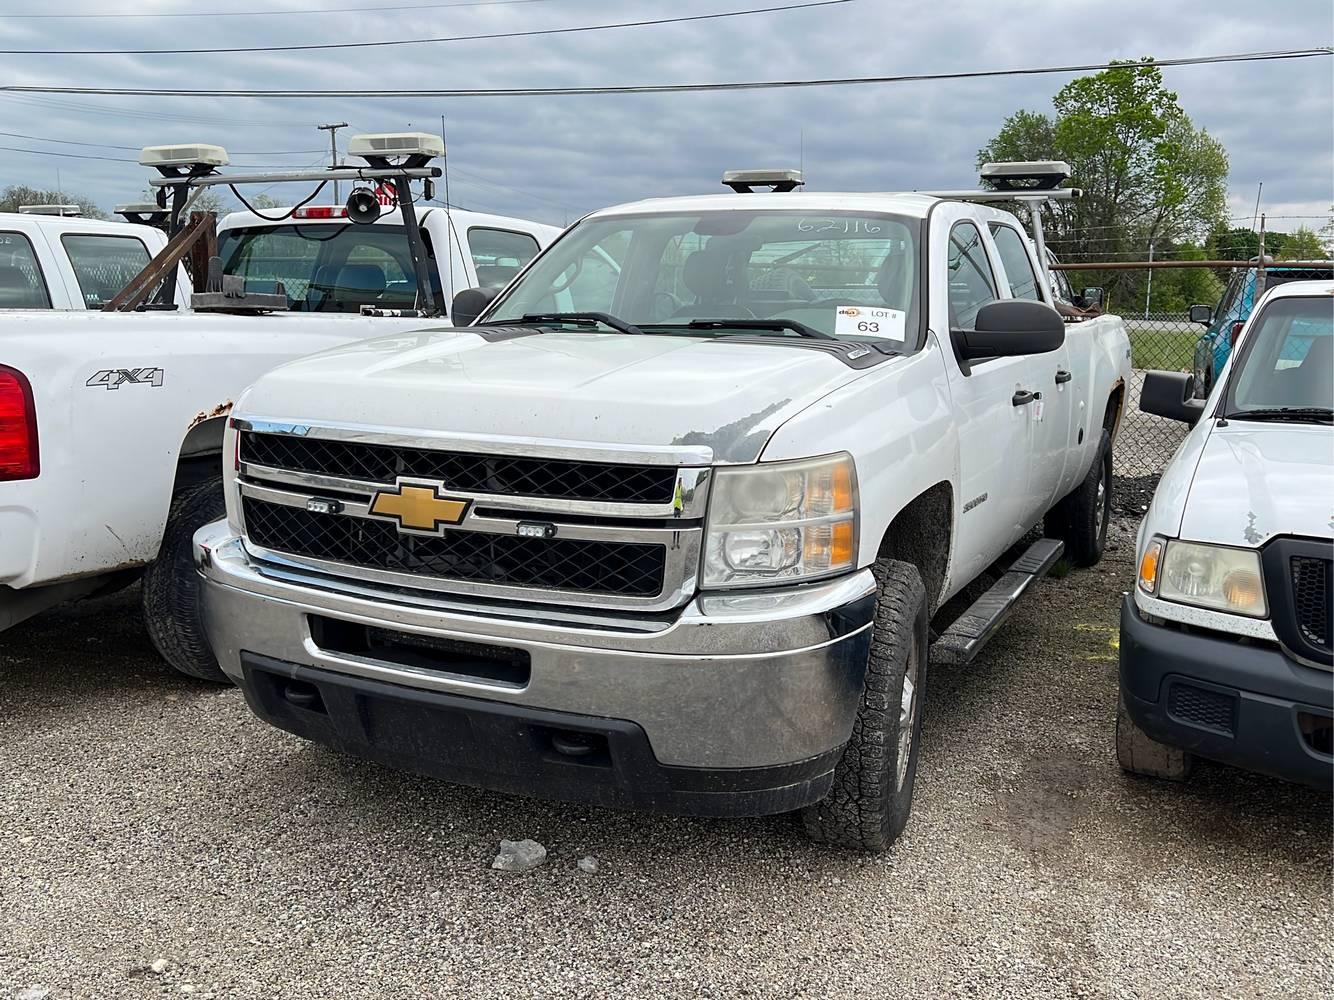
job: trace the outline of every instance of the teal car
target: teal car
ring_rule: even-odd
[[[1203,398],[1209,394],[1215,379],[1226,363],[1236,339],[1258,300],[1266,289],[1297,280],[1329,280],[1334,277],[1334,264],[1325,268],[1290,268],[1280,265],[1266,265],[1264,287],[1258,287],[1259,267],[1254,266],[1234,271],[1216,308],[1196,304],[1189,309],[1190,320],[1205,325],[1206,330],[1196,343],[1193,360],[1194,389],[1196,397]],[[1258,258],[1250,263],[1258,265]]]

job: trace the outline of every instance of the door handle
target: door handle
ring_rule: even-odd
[[[1071,381],[1073,376],[1070,372],[1063,370],[1057,370],[1055,377],[1055,381],[1058,385]]]
[[[1021,389],[1015,392],[1012,397],[1012,405],[1017,407],[1022,406],[1041,399],[1041,392]]]

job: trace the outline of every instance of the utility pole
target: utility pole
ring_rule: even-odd
[[[339,167],[338,158],[338,152],[336,142],[336,134],[339,129],[349,127],[347,122],[321,124],[317,126],[318,130],[328,131],[330,135],[331,149],[331,167],[335,168]],[[340,203],[338,182],[335,178],[333,183],[334,204]]]
[[[1153,269],[1151,266],[1148,270],[1148,279],[1146,287],[1146,293],[1144,313],[1144,318],[1147,322],[1149,315]],[[1150,241],[1148,249],[1148,262],[1152,265],[1154,257],[1154,242]]]

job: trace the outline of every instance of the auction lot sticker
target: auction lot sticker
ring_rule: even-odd
[[[901,341],[906,339],[906,312],[889,308],[861,306],[840,306],[836,308],[835,336],[856,335],[880,337]]]

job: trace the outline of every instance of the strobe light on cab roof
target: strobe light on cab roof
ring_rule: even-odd
[[[445,156],[445,145],[441,137],[427,133],[408,132],[404,133],[381,133],[354,135],[349,141],[347,154],[363,158],[374,166],[387,166],[390,160],[404,159],[404,166],[421,166],[433,159]]]
[[[791,192],[804,185],[804,175],[799,169],[741,169],[724,171],[722,180],[723,184],[738,193],[752,193],[756,187],[767,187],[773,192]]]
[[[1045,191],[1057,189],[1071,176],[1072,168],[1065,161],[1012,161],[985,163],[980,172],[981,181],[1000,191],[1019,190]]]
[[[41,205],[21,205],[18,209],[20,214],[66,217],[77,217],[82,215],[82,208],[76,204],[43,204]]]
[[[230,161],[226,151],[222,146],[207,144],[183,144],[178,145],[149,146],[142,149],[139,162],[144,166],[156,168],[206,167],[214,168],[228,165]]]

